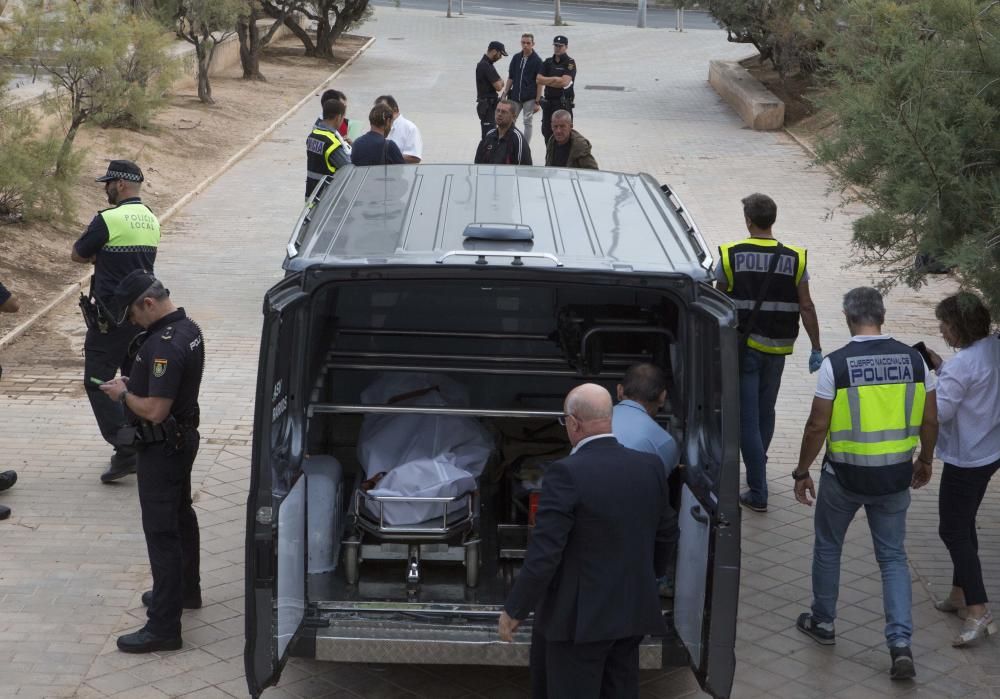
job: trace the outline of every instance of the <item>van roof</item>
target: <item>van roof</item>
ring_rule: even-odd
[[[315,203],[305,207],[288,246],[285,269],[296,272],[317,265],[339,266],[417,264],[519,264],[593,270],[679,272],[697,279],[705,279],[712,262],[708,246],[674,194],[648,175],[546,167],[475,165],[421,164],[342,168],[318,188]],[[509,229],[515,223],[520,234],[529,229],[530,241],[500,240],[489,231]],[[470,239],[465,234],[471,226],[489,239]],[[510,252],[523,253],[516,261]]]

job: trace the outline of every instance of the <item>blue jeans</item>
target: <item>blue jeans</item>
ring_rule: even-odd
[[[766,504],[768,495],[766,472],[767,453],[775,428],[775,408],[786,356],[764,353],[744,346],[740,358],[740,447],[747,474],[747,482],[752,499],[759,504]]]
[[[815,506],[815,537],[812,573],[813,601],[811,612],[815,622],[832,624],[836,616],[840,571],[840,558],[846,532],[858,509],[865,508],[876,556],[881,572],[883,591],[883,603],[886,620],[885,634],[889,646],[910,645],[913,630],[911,581],[904,545],[907,509],[910,503],[909,489],[894,494],[875,496],[857,494],[843,488],[834,475],[824,471],[821,477],[819,492]]]

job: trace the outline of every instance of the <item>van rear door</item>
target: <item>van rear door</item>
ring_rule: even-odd
[[[675,584],[674,625],[689,654],[691,666],[702,688],[714,697],[729,697],[733,683],[735,663],[735,638],[739,588],[740,563],[738,350],[735,314],[727,297],[705,284],[697,284],[699,299],[693,304],[689,318],[687,390],[691,399],[684,459],[683,484],[678,512],[680,533]]]
[[[308,296],[299,289],[300,278],[296,274],[269,291],[264,302],[264,323],[260,352],[255,410],[250,492],[248,498],[245,595],[246,619],[245,671],[250,694],[256,698],[267,687],[276,683],[287,660],[289,645],[301,628],[305,614],[307,549],[306,522],[306,478],[301,469],[305,429],[302,405],[305,398],[297,391],[302,362],[297,360],[308,324],[303,316],[308,309]]]

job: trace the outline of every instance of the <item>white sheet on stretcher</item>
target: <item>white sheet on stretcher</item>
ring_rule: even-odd
[[[367,479],[381,472],[387,472],[369,496],[450,497],[464,494],[473,490],[493,450],[490,434],[475,418],[465,416],[417,414],[370,414],[365,416],[358,443],[358,455]],[[419,373],[388,373],[375,381],[362,392],[361,399],[364,404],[408,406],[465,407],[470,403],[464,386],[442,375]],[[444,503],[383,503],[383,523],[396,526],[414,524],[444,516]],[[448,506],[448,513],[464,510],[468,505],[464,499]],[[436,389],[402,400],[397,398],[429,388]],[[378,517],[378,506],[370,502],[368,509],[373,516]]]

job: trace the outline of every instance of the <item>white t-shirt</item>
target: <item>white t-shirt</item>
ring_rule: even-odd
[[[817,397],[833,401],[836,395],[836,388],[832,366],[829,357],[825,357],[819,370],[815,395]],[[929,393],[935,390],[937,382],[937,378],[924,363],[925,380],[924,381],[925,391]],[[864,335],[852,337],[852,342],[860,342],[893,339],[890,335]]]
[[[422,160],[422,141],[419,129],[415,124],[404,117],[401,113],[393,122],[388,138],[396,144],[404,156],[411,156]]]

